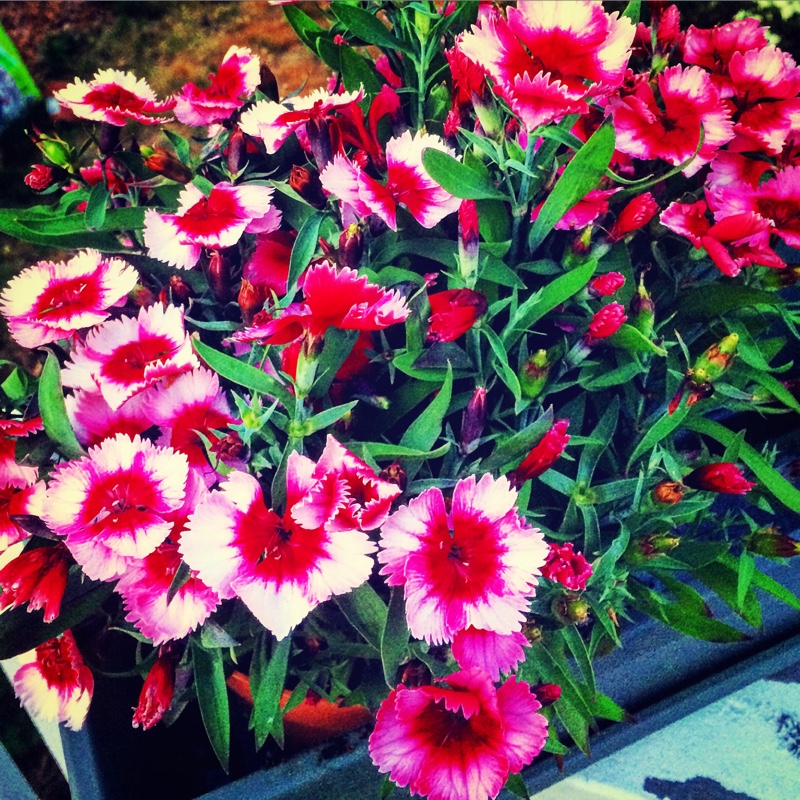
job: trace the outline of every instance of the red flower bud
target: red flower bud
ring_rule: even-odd
[[[486,312],[488,305],[486,297],[479,292],[467,288],[445,291],[428,296],[432,314],[427,337],[429,342],[448,342],[453,341],[463,334]]]
[[[557,701],[560,697],[562,692],[561,687],[556,684],[546,683],[530,687],[532,692],[540,704],[543,708],[551,705]]]
[[[232,176],[240,172],[245,165],[247,158],[247,139],[240,127],[236,126],[232,131],[229,138],[227,149],[227,167]]]
[[[182,163],[174,153],[159,147],[147,148],[147,150],[152,150],[143,160],[144,165],[154,172],[164,176],[176,182],[184,184],[191,182],[194,176],[192,170]],[[142,152],[145,152],[144,147]]]
[[[48,166],[40,164],[36,164],[31,166],[31,172],[26,175],[23,182],[32,189],[36,191],[43,191],[53,184],[53,170]]]
[[[206,271],[206,277],[213,297],[220,303],[227,303],[231,298],[231,258],[228,251],[214,250],[211,253]]]
[[[771,558],[788,558],[800,554],[800,542],[787,535],[780,533],[775,527],[768,527],[753,532],[746,537],[744,543],[747,550],[758,555]]]
[[[460,450],[463,455],[469,455],[477,449],[484,427],[486,419],[486,387],[478,386],[463,413],[460,440]]]
[[[140,724],[144,730],[148,730],[160,721],[169,709],[173,700],[177,655],[170,645],[165,645],[160,648],[158,659],[149,671],[140,695],[139,701],[132,720],[133,727],[138,728]]]
[[[621,211],[608,237],[610,242],[617,242],[626,235],[643,227],[655,216],[659,208],[651,193],[647,192],[632,199]]]
[[[541,572],[546,579],[559,583],[571,590],[578,591],[585,589],[588,580],[592,574],[592,567],[581,553],[574,552],[572,543],[568,542],[561,545],[549,543],[550,551]]]
[[[260,82],[257,90],[274,102],[279,102],[279,91],[276,77],[267,65],[262,63],[260,67]]]
[[[0,610],[9,607],[16,607],[27,602],[29,611],[44,609],[44,621],[49,624],[59,615],[61,602],[66,588],[68,573],[72,558],[65,545],[59,543],[54,546],[46,546],[26,550],[4,566],[0,573]]]
[[[394,462],[380,472],[379,477],[383,480],[393,484],[399,487],[404,491],[407,484],[407,478],[406,471],[398,462]]]
[[[364,246],[363,237],[361,230],[357,224],[353,223],[346,228],[340,235],[338,244],[339,246],[338,261],[340,266],[357,269],[360,263],[363,253]]]
[[[259,311],[263,309],[264,304],[268,296],[266,288],[262,285],[253,285],[249,280],[243,279],[241,283],[240,290],[238,296],[238,303],[240,307],[243,322],[247,326],[252,325],[254,315]]]
[[[459,268],[461,276],[469,289],[473,288],[478,279],[479,259],[479,222],[476,202],[472,200],[463,200],[460,205],[458,213],[459,229]]]
[[[757,485],[746,480],[741,470],[735,464],[727,462],[719,462],[705,465],[693,471],[683,479],[683,483],[691,488],[727,494],[745,494]]]
[[[653,499],[657,502],[663,504],[676,504],[682,500],[684,491],[684,487],[682,483],[675,481],[662,481],[653,488]]]
[[[316,208],[320,208],[324,207],[327,201],[323,191],[318,172],[314,170],[310,170],[304,167],[293,165],[291,171],[288,182],[291,188],[299,194],[303,199]]]
[[[615,334],[627,319],[624,308],[619,302],[612,302],[599,310],[594,316],[588,327],[587,339],[596,340],[607,338]]]
[[[538,476],[549,470],[562,454],[571,437],[565,433],[569,424],[569,419],[558,419],[555,423],[517,468],[508,475],[509,479],[514,486],[521,487],[526,481]]]
[[[623,275],[617,272],[610,272],[603,275],[598,276],[589,282],[589,293],[594,297],[607,297],[612,295],[625,285],[625,279]]]
[[[194,291],[189,283],[185,279],[178,275],[172,275],[169,280],[169,290],[173,303],[180,305],[186,304],[194,295]]]

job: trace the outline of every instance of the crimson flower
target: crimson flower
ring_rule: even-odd
[[[542,576],[550,580],[561,584],[572,591],[580,591],[586,588],[586,584],[592,573],[592,568],[581,552],[574,552],[572,542],[567,542],[561,545],[549,542],[550,552],[542,569]]]
[[[470,329],[486,311],[488,307],[488,302],[485,296],[481,293],[472,289],[462,288],[435,293],[428,296],[431,312],[427,336],[428,342],[449,342],[453,341]]]
[[[613,295],[625,285],[625,278],[621,273],[615,272],[610,272],[596,277],[590,281],[588,288],[590,294],[594,297],[605,297]]]
[[[593,318],[588,327],[587,339],[596,340],[607,338],[615,334],[627,319],[624,308],[619,302],[613,302],[604,306],[594,314]]]
[[[148,730],[159,722],[170,708],[174,694],[176,663],[176,656],[169,648],[161,647],[156,661],[150,669],[144,683],[132,721],[132,727],[137,728],[141,725],[144,730]]]
[[[400,787],[409,787],[412,794],[428,797],[432,800],[485,800],[498,794],[510,773],[517,773],[541,751],[547,736],[547,720],[538,712],[541,707],[527,683],[511,678],[498,689],[494,687],[489,676],[476,669],[453,674],[446,678],[447,686],[437,685],[408,689],[402,685],[391,692],[378,711],[376,724],[369,740],[369,752],[374,764]]]
[[[88,711],[94,688],[93,675],[84,663],[71,631],[67,630],[59,637],[52,639],[36,647],[35,660],[22,666],[16,673],[13,680],[15,693],[27,711],[33,716],[43,721],[64,722],[68,728],[76,730],[82,727]]]
[[[36,191],[42,191],[46,189],[52,184],[54,179],[52,169],[48,166],[40,164],[31,165],[31,172],[26,175],[23,182],[32,189]]]
[[[45,546],[26,550],[0,569],[0,610],[9,607],[15,608],[27,602],[29,611],[44,609],[44,622],[50,623],[59,615],[61,603],[66,587],[69,568],[72,560],[65,546],[61,542],[51,546]]]
[[[252,94],[260,83],[260,60],[249,49],[232,46],[226,53],[217,73],[209,76],[210,86],[202,91],[193,83],[187,83],[175,97],[175,115],[182,124],[197,126],[223,122],[242,106],[245,96]]]
[[[659,207],[652,194],[646,192],[633,198],[620,212],[608,237],[610,242],[617,242],[627,235],[643,227],[655,216]]]
[[[98,71],[89,83],[76,77],[75,82],[54,93],[55,100],[68,108],[79,118],[103,122],[119,127],[123,126],[130,120],[145,124],[157,124],[167,122],[169,117],[155,116],[170,111],[175,105],[175,100],[170,98],[165,101],[158,101],[154,92],[144,79],[137,79],[133,73],[110,69]]]
[[[695,470],[682,479],[683,483],[691,488],[726,494],[745,494],[758,484],[747,481],[739,467],[732,463],[726,462],[718,462],[705,465]]]
[[[515,470],[510,473],[508,477],[513,486],[521,487],[525,482],[546,472],[560,458],[570,439],[566,432],[569,425],[569,419],[560,419],[555,421],[539,443],[534,446],[528,455]]]
[[[263,287],[270,293],[274,292],[279,298],[286,294],[291,253],[297,235],[296,231],[279,231],[258,235],[256,239],[256,248],[243,270],[243,278],[249,280],[253,285]]]
[[[138,272],[121,258],[109,258],[94,250],[84,250],[66,262],[42,261],[22,271],[10,281],[0,297],[0,309],[7,320],[12,337],[23,347],[33,348],[68,337],[77,330],[99,324],[108,318],[110,308],[123,302],[138,280]]]
[[[539,529],[529,528],[515,510],[516,494],[505,477],[494,480],[488,473],[477,482],[475,476],[459,481],[454,491],[451,509],[447,510],[442,492],[437,488],[428,489],[392,514],[382,528],[378,559],[391,586],[404,586],[409,628],[414,636],[434,644],[452,641],[457,632],[472,627],[505,635],[518,631],[534,591],[547,550]]]

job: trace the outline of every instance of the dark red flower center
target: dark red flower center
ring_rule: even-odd
[[[69,656],[68,643],[63,639],[53,639],[36,648],[38,664],[48,684],[57,686],[74,685],[78,680],[78,675],[72,664]]]
[[[142,380],[147,367],[163,363],[172,356],[176,349],[175,343],[166,337],[160,335],[125,344],[118,348],[103,366],[103,374],[115,382],[125,384],[133,383]]]
[[[134,93],[116,84],[107,84],[93,89],[85,96],[84,102],[97,108],[114,108],[122,110],[140,110],[145,102]]]

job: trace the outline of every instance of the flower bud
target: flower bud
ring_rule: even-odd
[[[471,289],[465,288],[445,291],[429,295],[428,299],[432,313],[427,335],[428,342],[449,342],[453,341],[470,329],[475,323],[486,311],[488,307],[488,301],[483,294]]]
[[[524,622],[522,628],[523,635],[532,645],[543,640],[543,632],[542,627],[532,622]]]
[[[591,280],[588,286],[588,293],[595,298],[611,296],[624,286],[625,282],[625,278],[620,272],[608,272]]]
[[[316,162],[317,169],[322,171],[332,159],[333,154],[329,126],[327,121],[323,119],[317,119],[312,117],[306,124],[306,130],[308,137],[310,148]]]
[[[644,275],[643,272],[640,276],[636,292],[631,301],[631,325],[641,332],[645,337],[650,338],[654,329],[655,306],[649,294],[644,285]]]
[[[536,397],[541,393],[545,386],[551,369],[551,365],[548,361],[547,350],[540,349],[526,360],[521,369],[518,376],[522,393],[527,398],[532,399]]]
[[[404,492],[407,484],[407,478],[406,471],[398,462],[394,462],[380,472],[379,477],[383,480],[395,485],[401,488]]]
[[[572,591],[581,591],[585,589],[588,580],[593,573],[592,568],[582,553],[574,552],[572,543],[568,542],[561,545],[550,542],[549,546],[550,550],[545,563],[541,570],[542,576],[551,581],[559,583]]]
[[[44,622],[49,623],[58,617],[62,600],[66,589],[69,569],[73,559],[63,542],[52,546],[46,546],[25,550],[4,566],[0,571],[0,611],[10,606],[14,608],[24,603],[28,603],[28,611],[44,609]]]
[[[323,191],[318,171],[310,170],[304,167],[293,165],[291,171],[288,182],[290,187],[311,205],[317,208],[322,208],[326,205],[327,201]]]
[[[588,332],[586,336],[587,343],[607,338],[615,334],[627,319],[624,308],[619,302],[612,302],[601,308],[594,316],[588,327]]]
[[[364,244],[363,235],[359,226],[357,223],[351,223],[340,235],[338,244],[339,248],[338,257],[339,266],[357,269],[360,263],[363,254]]]
[[[458,212],[459,234],[459,268],[461,276],[468,288],[473,289],[478,279],[479,257],[479,223],[477,206],[474,200],[462,200]]]
[[[473,91],[472,100],[473,106],[481,126],[486,136],[496,141],[501,142],[504,136],[504,131],[503,118],[492,95],[483,96]]]
[[[36,191],[43,191],[52,185],[54,179],[52,169],[48,166],[40,164],[36,164],[31,166],[31,172],[26,175],[23,182],[32,189]]]
[[[144,165],[152,171],[178,183],[187,184],[193,179],[193,172],[179,160],[175,154],[163,148],[142,146],[141,151]]]
[[[535,685],[530,688],[542,708],[547,707],[559,700],[562,692],[561,687],[556,684],[548,683]]]
[[[651,193],[647,192],[632,199],[621,211],[608,237],[610,242],[617,242],[628,234],[641,228],[653,219],[659,208]]]
[[[556,597],[553,601],[551,609],[555,617],[564,625],[581,625],[586,623],[589,619],[590,606],[587,602],[579,598],[577,595],[568,594]]]
[[[460,440],[460,450],[463,455],[469,455],[477,449],[484,427],[486,419],[486,387],[478,386],[463,413]]]
[[[682,500],[684,491],[684,487],[682,483],[675,481],[662,481],[653,488],[653,498],[655,502],[663,504],[676,504]]]
[[[190,284],[182,277],[178,275],[172,275],[169,280],[169,291],[173,303],[177,305],[183,305],[188,303],[189,299],[194,296],[194,291]]]
[[[231,258],[229,250],[212,250],[206,270],[206,276],[213,298],[223,304],[228,302],[231,298]]]
[[[72,165],[73,150],[66,142],[56,136],[50,136],[39,134],[37,131],[37,136],[33,138],[34,143],[47,159],[53,164],[66,170],[71,173],[75,171]]]
[[[726,336],[719,342],[708,348],[697,360],[689,375],[695,384],[701,385],[707,383],[711,383],[718,379],[730,366],[736,353],[739,337],[735,332]]]
[[[771,526],[754,531],[744,539],[744,546],[750,552],[769,558],[788,558],[800,554],[800,542],[787,535],[780,533],[777,528]]]
[[[757,485],[746,480],[741,470],[735,464],[728,462],[709,463],[693,471],[683,479],[683,483],[690,488],[726,494],[745,494]]]
[[[216,439],[212,442],[210,450],[219,460],[226,464],[231,465],[238,462],[242,462],[245,458],[247,453],[247,447],[243,442],[238,432],[232,430],[223,437]]]
[[[175,675],[178,656],[173,643],[168,643],[159,648],[159,656],[147,675],[140,696],[132,721],[133,728],[138,728],[140,724],[144,730],[148,730],[160,721],[171,706],[174,693]]]
[[[542,474],[553,466],[563,452],[571,437],[565,433],[569,424],[569,419],[558,419],[554,423],[537,445],[533,447],[529,454],[516,469],[511,472],[508,477],[512,485],[519,488],[527,481]]]
[[[664,533],[642,537],[631,542],[625,554],[628,560],[636,561],[642,559],[649,559],[654,558],[660,555],[665,555],[679,545],[680,541],[680,537],[672,536]]]
[[[267,65],[262,63],[260,67],[260,82],[257,89],[269,99],[275,102],[279,102],[279,90],[276,77]]]
[[[255,314],[262,309],[267,298],[267,290],[262,284],[254,285],[247,279],[243,279],[241,283],[238,299],[242,320],[246,326],[252,325]]]
[[[231,175],[237,175],[244,167],[247,161],[247,142],[245,134],[238,125],[231,132],[228,142],[227,151],[227,164],[228,170]]]

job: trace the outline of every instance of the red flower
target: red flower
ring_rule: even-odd
[[[609,241],[616,242],[620,240],[626,235],[643,227],[654,217],[658,210],[658,204],[650,193],[646,192],[632,199],[621,211],[609,235]]]
[[[268,234],[259,234],[256,239],[256,247],[250,259],[244,268],[243,277],[256,286],[262,286],[270,293],[274,292],[279,298],[286,294],[291,252],[297,235],[297,231],[276,231]]]
[[[538,712],[541,707],[527,683],[511,678],[496,690],[486,672],[475,669],[450,675],[446,680],[449,688],[438,685],[408,689],[402,685],[391,692],[378,711],[375,728],[369,739],[369,752],[374,764],[400,787],[409,787],[413,795],[422,795],[434,800],[485,800],[498,794],[510,773],[517,773],[541,751],[547,737],[547,721]]]
[[[427,336],[428,342],[449,342],[453,341],[470,329],[481,316],[486,312],[488,305],[486,297],[481,293],[474,290],[464,288],[451,290],[433,294],[428,297],[432,313]]]
[[[511,472],[508,477],[512,484],[518,487],[522,486],[525,482],[546,472],[560,458],[570,439],[566,433],[569,423],[569,419],[558,419],[535,447],[533,447],[529,454],[516,469]]]
[[[604,297],[611,296],[624,286],[625,282],[625,278],[621,273],[615,272],[610,272],[593,278],[589,284],[589,292],[594,297]]]
[[[21,667],[16,673],[13,680],[15,693],[27,711],[33,716],[44,721],[63,722],[74,731],[82,727],[91,701],[94,685],[92,674],[84,663],[71,631],[67,630],[60,637],[52,639],[36,647],[35,660]]]
[[[588,327],[587,339],[596,340],[608,338],[617,332],[621,326],[627,319],[624,308],[619,302],[612,302],[601,308],[594,316]]]
[[[94,186],[103,182],[104,176],[109,190],[113,194],[124,194],[128,191],[126,183],[113,169],[114,160],[108,159],[105,163],[105,174],[102,163],[96,158],[94,162],[90,167],[80,168],[80,175],[89,186]]]
[[[48,188],[53,182],[53,170],[48,166],[40,164],[36,164],[31,166],[31,172],[26,175],[23,182],[32,189],[36,191],[41,191]]]
[[[0,610],[10,606],[14,608],[28,602],[28,611],[44,609],[44,623],[52,622],[59,614],[60,606],[66,587],[69,567],[72,562],[69,552],[61,542],[53,546],[45,546],[26,550],[4,566],[0,572]]]
[[[706,465],[695,470],[683,478],[683,483],[692,488],[726,494],[745,494],[757,485],[746,480],[741,470],[735,464],[727,462],[719,462]]]
[[[546,562],[542,570],[542,575],[549,580],[559,583],[573,591],[580,591],[586,588],[586,584],[592,573],[592,567],[581,553],[574,552],[572,543],[568,542],[561,545],[549,542],[550,550]]]
[[[13,517],[21,515],[28,515],[39,516],[43,510],[46,486],[43,481],[21,488],[11,485],[0,488],[0,554],[12,545],[29,537],[29,532],[13,521]],[[19,470],[21,468],[14,464]]]
[[[150,669],[141,691],[139,701],[132,720],[132,727],[137,728],[141,725],[144,730],[148,730],[160,721],[171,706],[174,692],[176,656],[169,647],[161,647],[156,661]]]

